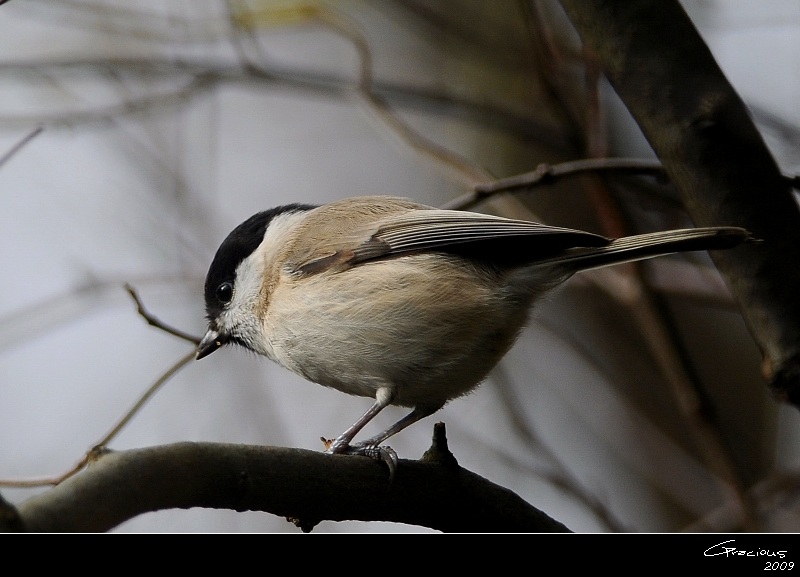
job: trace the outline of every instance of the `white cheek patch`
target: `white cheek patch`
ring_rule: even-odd
[[[235,273],[234,292],[232,301],[223,313],[219,316],[221,328],[245,342],[250,348],[262,354],[267,354],[261,329],[263,320],[257,317],[266,267],[271,260],[271,253],[284,244],[287,236],[298,221],[304,217],[306,213],[286,213],[275,216],[269,224],[263,240],[256,250],[242,261],[238,266]]]

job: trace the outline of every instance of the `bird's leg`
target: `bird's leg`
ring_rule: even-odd
[[[327,448],[326,453],[333,454],[346,454],[367,456],[375,460],[382,461],[388,466],[390,473],[390,481],[393,477],[398,463],[397,453],[390,447],[381,447],[380,443],[414,423],[434,413],[439,408],[427,408],[416,407],[407,415],[386,430],[371,438],[355,444],[351,444],[352,440],[364,426],[368,423],[382,410],[389,405],[393,397],[393,391],[388,388],[380,388],[376,394],[376,399],[372,406],[352,425],[334,440]]]
[[[389,404],[390,398],[384,401],[379,393],[374,403],[362,416],[332,442],[330,444],[326,451],[328,454],[336,454],[347,453],[352,440],[358,432],[382,410]]]
[[[396,453],[390,446],[380,446],[380,443],[414,423],[427,416],[435,412],[437,409],[415,407],[412,411],[393,425],[381,433],[364,441],[348,446],[345,452],[349,454],[354,454],[367,456],[385,463],[389,469],[389,480],[392,481],[398,464],[398,458]]]
[[[392,482],[398,462],[398,458],[394,450],[389,447],[379,447],[374,445],[366,446],[361,444],[351,445],[351,441],[360,430],[391,402],[393,394],[390,388],[380,388],[376,394],[376,399],[372,406],[354,423],[333,441],[328,446],[326,453],[333,454],[346,454],[367,456],[375,460],[384,462],[389,470],[389,480]]]
[[[363,447],[377,447],[385,440],[418,421],[434,413],[437,409],[415,407],[412,411],[393,425],[384,431],[364,441],[357,443],[356,446]]]

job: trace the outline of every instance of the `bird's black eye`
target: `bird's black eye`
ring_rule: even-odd
[[[217,299],[221,302],[225,304],[229,303],[232,299],[233,295],[233,287],[232,283],[226,281],[220,284],[217,288],[215,294]]]

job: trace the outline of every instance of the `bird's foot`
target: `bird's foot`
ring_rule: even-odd
[[[389,482],[393,480],[399,461],[397,454],[390,446],[380,446],[369,443],[361,443],[349,444],[338,439],[332,441],[322,438],[323,443],[326,445],[326,454],[338,454],[366,456],[378,462],[383,462],[389,468]]]

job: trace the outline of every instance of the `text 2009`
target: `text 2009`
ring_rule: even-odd
[[[764,570],[767,571],[792,570],[794,567],[794,562],[790,562],[782,561],[781,562],[775,561],[771,562],[767,560]]]

